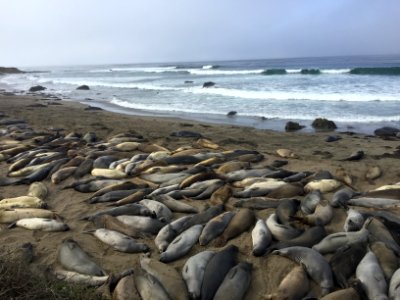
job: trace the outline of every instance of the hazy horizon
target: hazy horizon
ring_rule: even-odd
[[[181,0],[167,2],[160,0],[150,0],[145,3],[120,0],[109,2],[90,0],[83,2],[75,0],[61,0],[56,2],[48,0],[38,0],[33,2],[0,0],[0,4],[3,14],[0,20],[0,34],[4,41],[0,50],[0,66],[32,67],[53,66],[191,62],[319,57],[361,56],[400,55],[399,17],[400,2],[393,0],[382,2],[371,0],[322,0],[317,2],[310,0],[296,1],[292,0],[274,1],[257,0],[249,1],[239,0],[234,2],[226,0],[215,2],[206,0],[201,3]]]

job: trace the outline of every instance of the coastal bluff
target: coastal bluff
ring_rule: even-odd
[[[11,67],[0,67],[0,75],[7,74],[18,74],[25,73],[25,72],[18,69],[19,68]]]

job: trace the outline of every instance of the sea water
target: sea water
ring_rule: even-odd
[[[25,68],[30,73],[0,76],[0,85],[8,89],[27,91],[31,86],[39,84],[47,87],[46,91],[72,100],[118,112],[132,114],[178,117],[188,119],[218,123],[248,126],[265,129],[283,130],[286,121],[296,121],[307,126],[304,130],[308,131],[312,130],[310,124],[315,118],[322,117],[335,121],[341,130],[349,130],[370,133],[379,126],[400,126],[400,56],[352,56],[350,57],[329,57],[197,62],[103,65]],[[85,84],[91,87],[89,91],[75,90],[78,86]],[[214,86],[207,88],[202,87],[205,82],[214,82]],[[227,117],[227,113],[235,110],[236,116]]]

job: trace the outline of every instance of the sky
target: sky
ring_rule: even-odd
[[[44,66],[118,63],[171,62],[271,58],[356,55],[400,54],[400,0],[196,0],[34,0],[0,0],[0,66]]]

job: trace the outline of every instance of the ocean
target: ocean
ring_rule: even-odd
[[[315,118],[322,117],[335,121],[341,131],[352,131],[368,133],[381,126],[400,126],[400,55],[395,56],[359,56],[222,61],[137,64],[123,64],[22,68],[32,73],[0,76],[0,88],[17,91],[27,91],[31,86],[39,84],[45,86],[48,92],[73,101],[77,101],[112,111],[129,114],[171,117],[210,122],[254,127],[262,129],[284,130],[284,126],[287,121],[295,121],[307,126],[303,131],[312,131],[311,123]],[[89,91],[76,90],[76,87],[85,84],[91,87]],[[204,82],[214,82],[215,86],[203,88]],[[228,117],[227,112],[235,111],[236,115]]]

